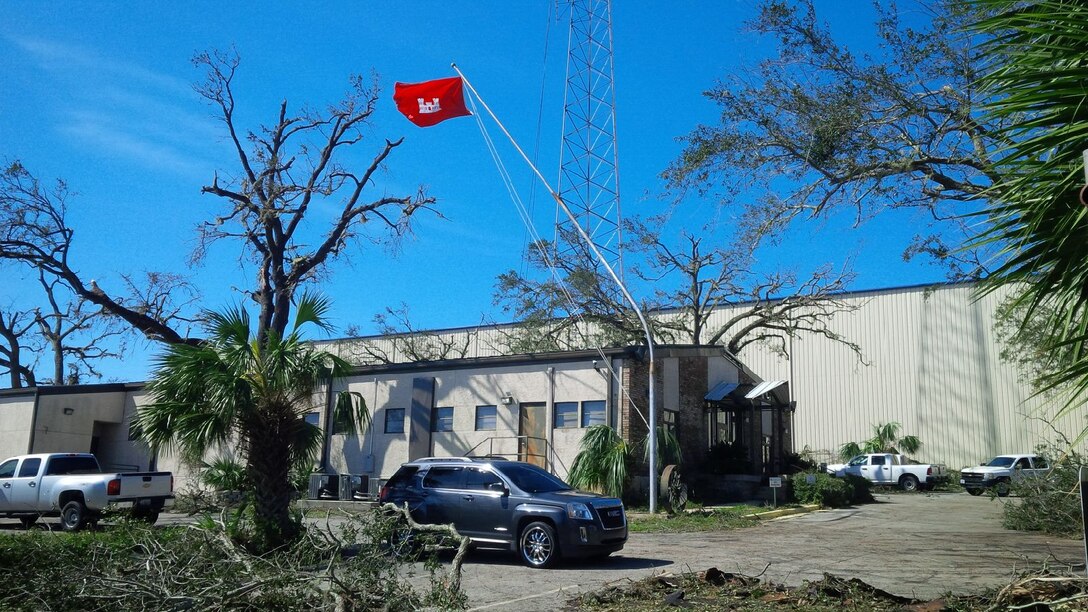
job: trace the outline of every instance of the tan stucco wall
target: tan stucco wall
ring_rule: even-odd
[[[28,453],[34,404],[35,399],[33,393],[22,395],[0,397],[0,453],[0,459]]]
[[[124,419],[125,391],[110,392],[92,392],[82,393],[44,394],[39,397],[32,452],[39,453],[64,452],[89,452],[96,422],[105,425],[120,425]],[[64,414],[67,408],[72,414]]]

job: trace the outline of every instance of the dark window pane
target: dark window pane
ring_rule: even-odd
[[[0,464],[0,478],[10,478],[14,477],[18,461],[18,460],[13,459]]]
[[[605,424],[605,403],[602,399],[595,401],[586,401],[582,403],[582,418],[581,425],[583,428],[595,425]]]
[[[576,428],[578,425],[578,402],[557,402],[554,404],[555,416],[554,428]]]
[[[316,426],[320,425],[320,416],[318,412],[308,412],[304,418],[306,423]]]
[[[433,410],[432,419],[432,432],[444,432],[453,431],[453,407],[437,407]]]
[[[401,408],[385,409],[385,423],[384,432],[388,434],[391,433],[404,433],[404,427],[405,409]]]
[[[96,461],[93,457],[81,456],[73,457],[55,457],[50,460],[47,466],[46,475],[87,474],[100,473],[100,469]]]
[[[492,405],[482,405],[476,407],[475,426],[475,430],[480,431],[492,431],[496,430],[497,414],[496,406]]]
[[[25,459],[19,469],[18,477],[33,477],[37,475],[41,462],[41,458],[32,458],[28,459]]]
[[[477,490],[493,490],[489,485],[496,484],[502,484],[502,480],[497,475],[490,471],[474,468],[470,468],[466,470],[465,479],[465,488]]]
[[[462,488],[463,478],[463,468],[459,467],[435,467],[430,469],[425,478],[423,484],[425,488]]]

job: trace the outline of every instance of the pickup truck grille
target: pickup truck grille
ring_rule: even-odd
[[[964,484],[980,484],[983,482],[984,478],[981,473],[965,472],[961,472],[961,478],[964,482]]]
[[[602,525],[605,529],[616,529],[626,526],[625,512],[621,504],[616,506],[598,507],[594,507],[601,521]]]

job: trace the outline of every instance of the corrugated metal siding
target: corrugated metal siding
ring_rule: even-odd
[[[1005,292],[984,296],[976,302],[971,286],[946,286],[930,290],[912,289],[853,295],[845,298],[859,306],[857,311],[834,318],[831,329],[861,346],[865,363],[859,363],[850,350],[827,339],[810,334],[794,340],[792,364],[763,347],[748,347],[737,357],[763,378],[790,378],[797,407],[795,415],[795,450],[809,449],[825,457],[844,443],[869,438],[874,424],[901,422],[901,433],[917,435],[924,443],[918,458],[945,463],[954,468],[975,464],[995,453],[1031,450],[1040,440],[1055,439],[1044,422],[1032,417],[1045,416],[1054,409],[1019,382],[1017,369],[1002,362],[992,328],[995,310]],[[1085,410],[1058,423],[1067,435],[1079,431]]]

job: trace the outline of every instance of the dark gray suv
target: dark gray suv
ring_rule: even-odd
[[[459,533],[480,545],[498,545],[517,552],[526,565],[536,568],[551,567],[559,558],[604,557],[623,548],[628,536],[626,516],[621,500],[575,490],[554,475],[530,463],[490,458],[428,458],[405,463],[381,489],[379,501],[403,506],[406,502],[414,520],[426,524],[452,524]]]

